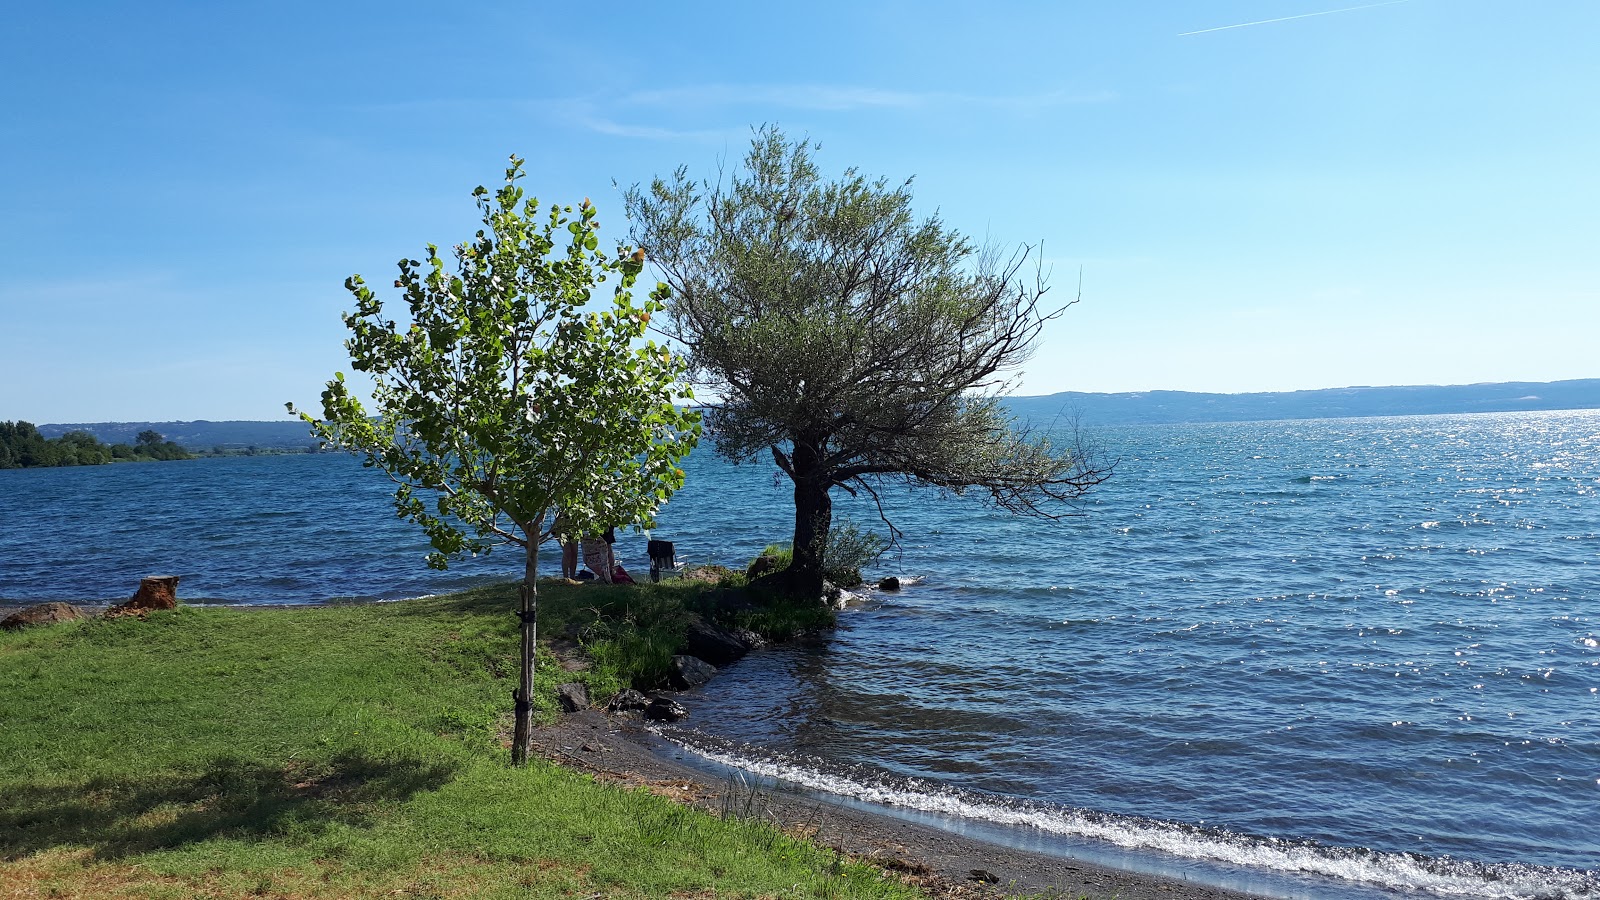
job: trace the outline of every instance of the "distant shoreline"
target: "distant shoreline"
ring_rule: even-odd
[[[1600,378],[1544,382],[1511,382],[1445,386],[1435,385],[1376,387],[1361,386],[1298,391],[1229,394],[1160,390],[1116,393],[1062,392],[1048,395],[1004,397],[1001,404],[1019,419],[1044,428],[1061,420],[1085,426],[1144,424],[1188,424],[1315,419],[1600,409]],[[316,452],[318,445],[301,421],[199,420],[156,422],[57,423],[37,426],[41,434],[53,438],[74,430],[86,431],[107,442],[130,441],[141,431],[154,430],[192,452],[216,455],[247,455],[274,452]]]
[[[1064,417],[1077,420],[1080,425],[1179,424],[1529,412],[1578,411],[1600,409],[1600,378],[1549,382],[1516,382],[1445,386],[1348,387],[1287,392],[1227,394],[1159,390],[1108,394],[1065,392],[1039,397],[1007,397],[1006,406],[1016,415],[1039,426]]]

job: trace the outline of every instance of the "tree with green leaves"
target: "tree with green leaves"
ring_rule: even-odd
[[[113,445],[112,454],[120,458],[164,460],[190,459],[194,456],[177,443],[168,440],[160,433],[152,429],[147,429],[137,433],[135,446],[129,447],[125,444]]]
[[[55,447],[41,435],[32,422],[18,421],[0,421],[0,468],[19,468],[57,465]]]
[[[981,496],[1008,511],[1056,519],[1109,475],[1072,435],[1064,445],[1015,424],[998,403],[1045,325],[1066,310],[1042,305],[1047,288],[1040,270],[1024,278],[1030,247],[1009,256],[980,250],[936,217],[914,217],[909,180],[896,188],[848,169],[837,181],[824,179],[812,158],[815,147],[769,126],[758,131],[741,168],[708,181],[691,180],[685,168],[625,194],[635,242],[649,251],[673,294],[663,331],[686,348],[695,379],[719,399],[706,414],[718,453],[737,462],[767,452],[794,485],[793,561],[774,584],[794,594],[820,595],[834,488],[877,498],[884,483],[900,481]]]
[[[0,425],[0,468],[77,466],[108,464],[115,458],[114,448],[101,443],[94,434],[81,429],[69,431],[54,439],[45,439],[33,424],[25,421],[2,421]]]
[[[537,638],[537,554],[561,513],[568,529],[590,533],[622,523],[649,524],[656,509],[685,479],[678,462],[699,438],[698,416],[674,403],[693,396],[683,381],[684,361],[644,337],[647,324],[663,307],[668,289],[661,284],[641,303],[632,294],[645,254],[619,244],[613,255],[599,251],[597,210],[588,202],[545,210],[519,187],[523,161],[513,156],[502,187],[492,194],[482,186],[473,191],[484,222],[474,239],[454,248],[454,274],[432,244],[424,260],[402,259],[396,282],[407,308],[400,319],[386,317],[384,303],[359,275],[346,280],[357,308],[344,316],[352,367],[373,379],[371,414],[338,372],[323,393],[321,419],[294,409],[325,445],[355,452],[396,482],[395,510],[423,527],[434,549],[428,564],[443,569],[449,556],[508,544],[521,548],[525,561],[520,589],[521,661],[512,752],[513,764],[523,764],[529,751],[534,657]],[[613,289],[609,304],[597,296],[606,285]]]

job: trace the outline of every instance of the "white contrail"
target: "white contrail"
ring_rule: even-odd
[[[1408,0],[1385,0],[1385,2],[1373,3],[1364,5],[1276,18],[1222,26],[1181,33],[1176,36],[1187,36],[1259,25],[1332,14],[1397,4],[1410,1]]]

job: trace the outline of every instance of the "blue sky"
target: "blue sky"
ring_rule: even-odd
[[[286,400],[310,406],[343,357],[343,278],[356,271],[385,286],[399,257],[468,238],[475,224],[471,187],[499,179],[508,153],[528,157],[529,192],[560,203],[593,197],[613,238],[626,232],[617,189],[685,164],[703,175],[743,154],[753,125],[770,122],[820,143],[823,168],[915,179],[917,205],[970,235],[1004,245],[1042,242],[1057,298],[1070,299],[1083,268],[1083,301],[1051,326],[1022,376],[1019,393],[1169,389],[1229,392],[1376,385],[1600,377],[1600,52],[1600,3],[1411,0],[1222,30],[1212,29],[1361,5],[1311,0],[1146,3],[467,4],[12,4],[0,68],[0,234],[8,273],[0,282],[0,418],[43,422],[280,418]]]

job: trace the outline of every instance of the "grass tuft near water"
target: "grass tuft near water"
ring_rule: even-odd
[[[184,608],[139,619],[96,620],[0,635],[0,893],[0,897],[218,898],[815,896],[820,897],[914,897],[910,889],[882,873],[754,822],[710,816],[642,791],[610,786],[539,760],[513,770],[503,743],[515,670],[514,587],[508,585],[404,603],[291,609]],[[548,651],[539,660],[537,710],[549,718],[557,683],[582,679],[597,697],[660,678],[691,614],[711,612],[705,587],[691,584],[614,588],[541,584],[541,632],[579,649],[589,668],[566,673]],[[814,611],[765,612],[779,624],[799,629]]]

